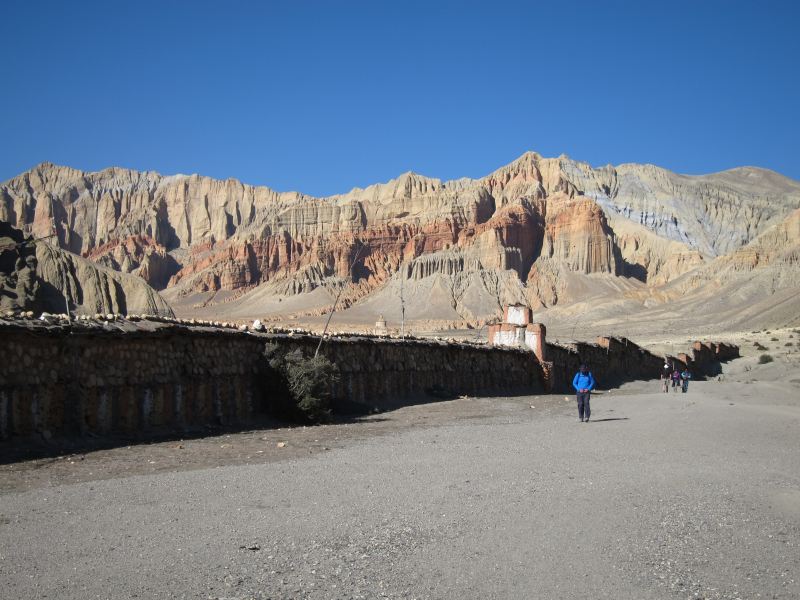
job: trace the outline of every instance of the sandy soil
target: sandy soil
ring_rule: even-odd
[[[721,380],[692,383],[688,394],[658,394],[656,382],[638,382],[593,397],[593,423],[578,424],[572,397],[471,398],[410,407],[347,424],[305,428],[263,430],[203,439],[125,447],[54,460],[13,463],[0,469],[0,589],[13,598],[639,598],[800,598],[800,444],[800,373],[790,332],[761,332],[756,342],[770,345],[773,362],[759,365],[758,348],[727,366]]]

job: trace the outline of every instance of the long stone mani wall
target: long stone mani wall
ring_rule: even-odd
[[[262,356],[266,343],[274,343],[287,350],[301,348],[312,354],[320,338],[311,335],[259,334],[171,325],[148,330],[121,331],[79,326],[49,327],[30,322],[19,326],[7,323],[0,325],[0,439],[114,434],[141,435],[196,429],[208,425],[243,426],[270,409],[275,390],[269,389],[268,365]],[[337,364],[341,376],[333,394],[369,408],[389,408],[428,395],[443,397],[484,393],[533,393],[545,389],[543,369],[532,352],[518,349],[501,349],[428,340],[399,340],[355,337],[326,339],[321,352]]]
[[[682,353],[674,357],[654,354],[625,338],[599,337],[596,344],[586,343],[576,343],[565,345],[546,344],[546,360],[552,365],[549,380],[552,389],[561,390],[571,390],[572,377],[584,362],[588,365],[601,388],[613,387],[626,381],[658,379],[666,360],[670,364],[682,369],[687,366],[695,378],[716,374],[720,363],[739,357],[739,348],[734,345],[710,342],[694,342],[690,354]]]
[[[258,382],[260,367],[258,341],[245,336],[205,333],[155,331],[145,332],[101,332],[79,330],[25,329],[11,330],[2,327],[2,359],[0,363],[0,438],[40,435],[46,439],[55,436],[122,434],[143,434],[164,430],[183,430],[210,424],[229,425],[247,422],[258,408],[259,398]]]
[[[337,365],[340,375],[340,381],[333,386],[333,395],[366,406],[382,408],[394,407],[406,399],[425,396],[444,397],[495,392],[522,393],[535,393],[547,389],[542,367],[535,355],[526,349],[510,348],[498,349],[485,346],[423,339],[403,340],[372,337],[351,337],[326,340],[320,352]],[[289,349],[303,349],[307,355],[312,354],[318,343],[320,337],[308,335],[272,335],[269,340]]]
[[[596,344],[580,342],[564,345],[546,343],[546,327],[541,323],[534,323],[532,309],[523,305],[510,305],[505,307],[503,322],[489,326],[488,334],[489,344],[495,347],[526,347],[533,351],[542,364],[548,389],[554,391],[572,391],[571,384],[572,378],[583,362],[588,365],[601,387],[613,387],[626,381],[654,379],[660,376],[665,361],[681,369],[688,367],[695,377],[716,374],[719,368],[719,363],[739,356],[738,346],[706,342],[694,342],[690,354],[682,353],[676,357],[656,355],[625,338],[599,337]]]
[[[274,405],[277,396],[263,352],[266,344],[276,344],[284,351],[300,349],[311,356],[320,337],[305,334],[241,332],[229,329],[150,323],[52,325],[35,322],[0,322],[0,439],[115,434],[145,436],[161,432],[180,432],[208,426],[245,426]],[[581,362],[588,362],[602,389],[630,380],[658,378],[664,359],[623,338],[599,338],[597,344],[536,345],[543,362],[528,347],[512,348],[429,340],[402,340],[373,337],[334,337],[324,341],[321,352],[339,367],[339,381],[331,386],[334,396],[368,408],[388,409],[420,399],[496,393],[534,393],[571,390],[571,381]],[[717,364],[738,356],[738,347],[697,341],[689,353],[667,359],[681,367],[687,364],[697,376],[710,371]]]

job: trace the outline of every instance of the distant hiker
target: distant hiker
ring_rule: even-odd
[[[661,381],[662,390],[665,394],[669,392],[669,384],[671,377],[671,372],[668,364],[665,364],[663,369],[662,369],[660,377]]]
[[[573,386],[576,390],[579,418],[579,422],[588,422],[590,417],[590,400],[591,392],[595,386],[595,381],[586,364],[581,364],[579,370],[573,378]]]
[[[680,374],[682,383],[682,393],[686,393],[688,389],[689,380],[691,379],[691,374],[686,367]]]
[[[677,393],[681,380],[681,375],[676,366],[671,376],[673,391]]]

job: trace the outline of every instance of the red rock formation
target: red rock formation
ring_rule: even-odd
[[[195,175],[170,177],[115,168],[91,174],[46,163],[0,186],[0,217],[40,237],[56,231],[60,246],[116,270],[139,275],[156,288],[169,288],[178,293],[228,290],[236,293],[267,284],[278,294],[308,292],[319,286],[347,287],[343,302],[352,302],[387,284],[405,263],[402,276],[418,279],[440,274],[448,278],[456,310],[463,295],[495,295],[495,303],[524,300],[533,304],[553,304],[563,296],[568,274],[631,275],[651,283],[664,283],[702,263],[701,247],[713,252],[734,242],[711,237],[715,225],[682,218],[691,206],[670,198],[672,214],[639,195],[649,187],[659,199],[677,186],[674,174],[650,166],[595,169],[564,157],[546,159],[531,152],[482,179],[444,182],[408,173],[390,182],[323,199],[246,185],[232,179],[221,181]],[[800,189],[773,174],[760,180],[774,192],[756,194],[746,184],[737,192],[734,174],[680,180],[681,190],[702,190],[703,198],[716,198],[714,185],[747,209],[719,218],[745,227],[750,240],[800,202]],[[640,232],[620,226],[624,237],[615,236],[615,223],[630,223],[638,217]],[[470,273],[495,273],[479,280],[465,278]],[[725,202],[708,200],[717,213]],[[517,288],[506,277],[510,272],[518,279]],[[465,309],[461,315],[477,314]]]

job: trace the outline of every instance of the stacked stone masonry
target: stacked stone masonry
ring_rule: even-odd
[[[0,439],[30,436],[37,437],[120,434],[142,435],[199,428],[205,426],[239,426],[249,424],[260,413],[269,412],[274,390],[268,389],[267,365],[262,355],[266,343],[275,343],[288,351],[301,348],[310,356],[320,339],[316,336],[228,331],[170,325],[146,331],[108,331],[72,326],[48,327],[28,322],[25,326],[0,325]],[[437,397],[455,397],[466,394],[497,393],[532,393],[545,389],[542,367],[531,352],[519,349],[500,349],[427,340],[401,340],[353,337],[327,339],[321,352],[336,364],[341,375],[332,390],[335,396],[372,408],[389,408],[432,393]]]
[[[260,343],[243,336],[228,336],[211,333],[176,335],[172,332],[83,332],[79,330],[25,329],[14,330],[4,327],[0,332],[2,339],[0,367],[0,438],[34,435],[46,437],[94,434],[145,434],[161,431],[179,431],[207,425],[232,425],[248,422],[256,409]]]
[[[300,349],[307,355],[313,354],[320,337],[290,333],[260,333],[167,324],[144,328],[130,324],[131,329],[76,324],[56,326],[35,322],[0,321],[0,439],[116,434],[146,436],[164,432],[180,432],[208,426],[245,426],[272,407],[276,391],[269,389],[269,368],[262,354],[267,343],[277,344],[285,351]],[[428,340],[405,340],[357,336],[328,338],[322,346],[322,353],[338,366],[340,380],[332,386],[333,396],[371,408],[387,409],[424,398],[457,397],[461,395],[528,393],[571,390],[571,379],[582,361],[589,364],[602,389],[630,380],[658,378],[665,358],[648,352],[627,339],[599,338],[597,344],[545,345],[546,361],[540,361],[531,349],[499,347]],[[666,359],[701,376],[723,361],[739,356],[737,346],[696,342],[689,353]]]
[[[739,357],[739,347],[730,344],[707,342],[694,342],[690,355],[683,353],[676,357],[657,355],[642,348],[626,338],[599,337],[596,344],[584,343],[574,343],[565,346],[547,343],[546,348],[547,359],[553,366],[549,382],[553,389],[564,391],[571,389],[572,376],[584,362],[588,365],[602,388],[612,387],[626,381],[658,379],[666,362],[680,369],[688,368],[695,378],[715,374],[720,363]]]

